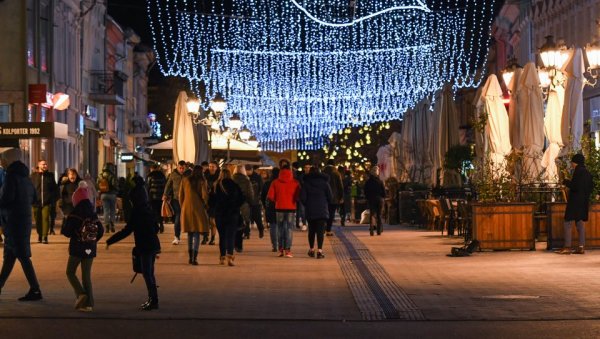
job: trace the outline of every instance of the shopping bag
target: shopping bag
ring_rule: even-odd
[[[164,200],[162,204],[161,211],[161,217],[166,218],[174,217],[173,216],[173,209],[170,203],[166,200]]]

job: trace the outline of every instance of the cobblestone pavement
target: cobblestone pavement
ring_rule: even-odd
[[[296,330],[291,337],[311,335],[313,328],[325,337],[359,337],[375,335],[386,337],[550,337],[567,334],[571,337],[591,338],[600,336],[600,251],[588,250],[585,255],[560,256],[544,250],[546,244],[538,243],[538,251],[475,252],[471,257],[454,258],[446,256],[452,246],[462,246],[461,240],[408,226],[387,226],[382,236],[370,236],[365,226],[337,227],[335,236],[326,238],[324,249],[327,258],[319,260],[307,256],[307,233],[298,231],[294,233],[293,258],[279,258],[272,252],[267,231],[264,239],[258,239],[256,229],[245,243],[244,252],[236,256],[236,267],[218,266],[218,246],[200,246],[199,266],[187,265],[187,247],[185,235],[180,245],[172,245],[172,224],[161,236],[163,251],[156,265],[161,310],[141,313],[137,307],[147,298],[143,281],[140,276],[130,285],[132,236],[105,251],[103,238],[92,270],[96,305],[93,313],[83,314],[73,310],[74,296],[65,276],[68,239],[59,235],[51,236],[49,245],[32,243],[33,259],[44,296],[42,302],[22,303],[15,300],[28,290],[23,274],[18,263],[0,296],[0,334],[11,333],[23,338],[54,334],[69,337],[67,328],[81,329],[85,334],[89,322],[105,325],[85,337],[102,337],[114,329],[125,337],[129,333],[143,333],[156,337],[201,328],[200,337],[240,337],[279,336],[291,328]],[[41,328],[26,324],[41,324]]]

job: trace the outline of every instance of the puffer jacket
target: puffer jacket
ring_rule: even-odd
[[[150,201],[162,200],[163,193],[164,193],[167,180],[164,174],[160,170],[156,170],[149,173],[147,179],[148,193]]]
[[[296,211],[297,207],[297,202],[299,198],[300,190],[298,181],[294,179],[291,170],[287,169],[282,169],[279,174],[279,177],[271,183],[267,197],[269,200],[275,202],[275,211]]]
[[[332,201],[332,196],[330,188],[328,184],[328,177],[321,173],[311,173],[304,176],[302,185],[300,198],[305,208],[306,220],[329,219],[329,205]]]

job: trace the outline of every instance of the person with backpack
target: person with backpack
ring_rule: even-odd
[[[148,197],[143,178],[139,177],[133,177],[135,187],[130,191],[130,196],[133,206],[131,213],[124,228],[110,237],[106,242],[106,248],[124,239],[133,233],[135,242],[135,253],[140,256],[142,274],[144,278],[148,294],[148,300],[140,306],[142,310],[148,311],[159,308],[159,303],[156,279],[154,272],[155,261],[161,250],[160,242],[158,236],[159,226],[154,214],[149,203]]]
[[[75,309],[82,312],[91,312],[94,306],[94,302],[91,277],[92,264],[97,252],[97,243],[102,237],[104,233],[104,229],[102,224],[98,219],[95,209],[90,200],[90,194],[86,181],[81,181],[73,194],[71,199],[73,206],[73,210],[68,215],[63,225],[61,232],[65,237],[70,238],[69,245],[69,258],[67,263],[66,274],[69,282],[74,290],[76,298]],[[77,266],[81,266],[81,281],[76,277]]]
[[[21,301],[34,301],[42,299],[42,294],[31,259],[31,248],[30,241],[32,225],[32,203],[38,200],[36,191],[29,177],[29,170],[25,164],[18,160],[8,165],[5,181],[0,192],[0,222],[4,227],[5,241],[2,267],[0,271],[0,293],[12,271],[16,260],[20,262],[30,288],[26,295],[17,300]]]
[[[104,221],[107,233],[115,232],[116,207],[116,203],[118,188],[117,178],[114,172],[114,164],[110,163],[106,163],[104,166],[102,171],[98,177],[97,184],[97,189],[100,194],[100,198],[102,202]]]

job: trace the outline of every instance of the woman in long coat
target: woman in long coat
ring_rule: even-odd
[[[207,183],[204,177],[202,167],[197,165],[194,168],[191,176],[183,178],[179,194],[179,200],[181,207],[181,213],[180,220],[183,231],[188,233],[188,244],[189,264],[198,265],[197,258],[200,242],[200,234],[207,234],[210,229],[210,224],[208,216],[208,192]]]
[[[333,201],[330,187],[328,183],[329,179],[327,175],[321,173],[317,166],[313,166],[310,170],[309,174],[304,176],[304,182],[301,189],[300,198],[305,207],[305,211],[309,230],[308,235],[309,247],[308,256],[320,259],[325,258],[322,250],[324,238],[324,233],[326,224],[329,217],[329,205]],[[317,239],[317,253],[314,249],[315,235]]]
[[[244,237],[248,239],[250,233],[249,229],[251,222],[251,206],[256,204],[254,191],[250,180],[245,169],[245,165],[237,165],[233,173],[232,179],[241,189],[245,198],[245,202],[241,207],[241,214],[243,226],[236,235],[235,248],[240,253],[243,249],[243,241]]]

